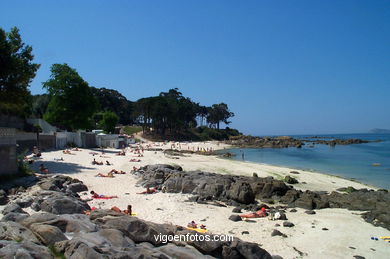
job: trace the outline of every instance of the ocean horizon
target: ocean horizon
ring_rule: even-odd
[[[363,133],[355,134],[322,134],[300,135],[287,135],[299,139],[306,139],[314,137],[318,137],[317,139],[330,139],[334,138],[343,139],[348,139],[355,138],[372,141],[377,140],[381,140],[381,142],[374,142],[359,144],[328,146],[330,145],[318,144],[312,145],[308,142],[301,148],[289,147],[291,148],[236,148],[225,150],[236,155],[229,159],[242,160],[242,153],[244,153],[244,161],[287,167],[301,170],[314,171],[321,173],[337,176],[353,180],[380,188],[390,189],[390,134],[385,134]]]

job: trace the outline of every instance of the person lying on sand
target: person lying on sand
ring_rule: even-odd
[[[240,215],[240,217],[245,218],[257,218],[266,217],[268,215],[265,208],[263,207],[264,208],[260,208],[262,209],[256,212],[245,214]]]
[[[76,147],[71,150],[73,151],[80,151],[82,150],[77,147]]]
[[[72,152],[68,149],[61,151],[65,154],[73,155],[73,153],[70,153]]]
[[[39,169],[39,171],[45,174],[49,174],[49,170],[45,167],[44,166],[43,164],[40,164]]]
[[[115,169],[113,169],[108,173],[119,174],[125,174],[127,173],[121,170],[119,171]]]
[[[201,224],[199,228],[202,229],[206,230],[207,229],[205,225]]]
[[[115,206],[111,208],[111,210],[121,213],[127,214],[127,215],[131,216],[132,214],[132,206],[130,205],[128,205],[126,210],[123,210],[123,211],[119,209],[119,208]]]
[[[126,154],[124,150],[122,150],[122,151],[117,153],[116,155],[119,156],[125,156]]]
[[[197,223],[196,225],[195,221],[191,221],[191,222],[187,224],[187,227],[192,228],[197,228]]]
[[[41,157],[42,155],[39,149],[35,146],[33,148],[33,157]]]
[[[90,193],[92,196],[92,198],[99,199],[104,198],[102,199],[107,199],[118,198],[118,196],[112,196],[100,195],[96,193],[93,191],[90,192]]]
[[[101,162],[103,161],[99,162],[94,159],[93,158],[92,165],[103,165],[103,162]]]
[[[139,193],[136,194],[152,194],[157,192],[157,189],[155,188],[151,188],[147,187],[146,191]]]
[[[130,162],[141,162],[141,160],[139,159],[130,159]]]
[[[94,152],[89,152],[90,155],[91,153],[94,157],[94,155],[98,155],[100,153]]]
[[[109,172],[107,175],[100,173],[97,174],[96,177],[103,177],[114,178],[115,177],[112,172]]]

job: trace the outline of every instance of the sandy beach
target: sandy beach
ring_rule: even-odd
[[[88,205],[100,208],[110,208],[114,205],[124,210],[130,203],[139,218],[158,223],[169,223],[186,226],[188,222],[193,221],[206,225],[210,233],[219,234],[230,234],[238,237],[246,241],[256,242],[273,255],[279,255],[285,258],[353,258],[354,254],[370,258],[387,258],[390,252],[390,244],[382,240],[374,241],[370,237],[390,236],[390,231],[380,227],[376,227],[364,221],[360,215],[363,211],[351,211],[344,209],[327,209],[317,210],[315,215],[306,214],[304,209],[297,208],[297,212],[293,213],[288,210],[286,214],[289,221],[296,225],[291,228],[276,225],[282,225],[282,221],[273,221],[266,218],[253,219],[256,222],[233,222],[228,219],[232,212],[233,207],[220,207],[186,201],[190,195],[167,193],[158,193],[151,195],[135,194],[146,190],[141,186],[137,185],[138,177],[130,173],[133,167],[138,167],[153,164],[172,164],[179,165],[186,171],[199,170],[224,174],[230,174],[251,176],[255,172],[260,177],[272,176],[277,179],[281,179],[294,169],[261,164],[229,160],[213,156],[190,154],[175,157],[166,155],[161,151],[149,151],[145,150],[142,157],[128,151],[124,157],[115,155],[119,150],[105,149],[104,154],[98,149],[93,150],[83,149],[79,151],[71,151],[73,154],[65,154],[60,150],[56,151],[44,152],[41,160],[32,164],[35,171],[42,162],[53,174],[64,174],[83,181],[89,189],[103,195],[116,195],[120,198],[108,200],[91,200]],[[318,173],[299,170],[294,170],[300,173],[292,176],[298,179],[299,183],[293,186],[297,189],[317,191],[333,191],[341,187],[353,186],[355,188],[373,188],[363,184],[333,176]],[[201,148],[215,150],[229,147],[217,142],[203,142],[201,143],[180,143],[181,149],[186,150]],[[104,178],[94,176],[99,173],[107,174],[111,169],[122,170],[127,174],[117,175],[113,178]],[[153,148],[171,149],[171,144],[155,143],[148,143]],[[286,238],[279,236],[271,237],[271,233],[275,228],[288,236]],[[91,165],[94,158],[98,161],[108,161],[113,165]],[[83,200],[92,196],[88,193],[79,193]],[[142,162],[129,162],[130,159],[140,159]],[[64,161],[56,161],[62,157]],[[96,156],[90,153],[97,152]],[[249,234],[242,233],[247,230]]]

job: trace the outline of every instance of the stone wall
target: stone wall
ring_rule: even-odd
[[[15,129],[11,128],[0,128],[0,175],[6,175],[15,174],[18,172],[17,161],[16,148]]]

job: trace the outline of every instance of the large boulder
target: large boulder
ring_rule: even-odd
[[[69,191],[75,193],[86,191],[88,191],[88,190],[87,186],[82,183],[74,183],[67,185],[67,191]]]
[[[90,209],[89,205],[85,202],[79,199],[69,196],[65,196],[56,195],[49,197],[43,201],[40,205],[41,210],[47,212],[49,212],[55,214],[71,214],[78,213],[82,214],[85,211]]]
[[[10,221],[6,222],[0,222],[0,240],[11,240],[19,242],[28,240],[29,241],[38,244],[40,244],[40,242],[30,230],[18,223]]]
[[[3,215],[7,215],[9,213],[22,213],[27,214],[18,204],[14,203],[11,203],[6,206],[5,207],[2,212]]]
[[[21,242],[12,241],[0,240],[0,258],[5,259],[13,259],[18,258],[22,259],[26,258],[27,259],[31,258],[48,259],[54,259],[54,257],[46,246],[39,245],[29,241],[25,241]]]
[[[227,198],[232,199],[240,203],[246,204],[250,204],[255,202],[255,196],[249,183],[245,182],[237,182],[233,184],[232,184],[231,188],[228,190],[227,194]]]
[[[65,240],[67,240],[66,236],[65,236],[59,228],[54,226],[43,224],[35,223],[30,226],[30,229],[41,242],[46,245],[52,245],[57,242]]]

